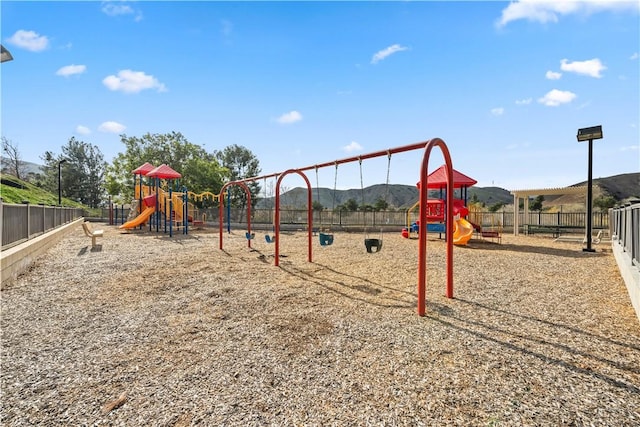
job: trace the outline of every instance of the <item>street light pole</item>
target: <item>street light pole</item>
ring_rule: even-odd
[[[61,159],[58,163],[58,204],[59,206],[62,204],[61,201],[61,164],[66,162],[68,160],[64,159]]]
[[[577,139],[579,142],[584,141],[588,141],[589,144],[588,149],[588,175],[587,198],[587,209],[586,232],[586,241],[587,247],[582,249],[585,252],[596,252],[592,247],[592,175],[593,153],[593,139],[602,139],[603,135],[602,130],[602,126],[595,126],[593,127],[578,129]]]

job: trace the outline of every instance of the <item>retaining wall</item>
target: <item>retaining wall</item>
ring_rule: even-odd
[[[49,232],[3,251],[0,253],[1,275],[1,284],[3,288],[29,267],[34,261],[38,257],[45,253],[51,247],[62,239],[66,235],[72,231],[85,220],[80,218],[55,229]]]

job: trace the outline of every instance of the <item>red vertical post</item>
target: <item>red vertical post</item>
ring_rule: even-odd
[[[453,187],[453,167],[448,149],[444,141],[438,137],[427,141],[420,171],[420,195],[419,199],[420,203],[419,209],[420,225],[419,230],[418,273],[417,295],[418,303],[417,311],[419,316],[424,316],[426,309],[426,281],[427,277],[426,270],[427,240],[427,213],[428,184],[427,180],[428,172],[428,163],[431,150],[434,146],[438,146],[442,151],[445,160],[447,172],[447,191],[445,220],[446,224],[446,272],[447,280],[445,293],[448,298],[453,298]]]
[[[312,262],[312,230],[313,226],[312,207],[312,188],[310,182],[305,174],[299,170],[290,169],[279,175],[276,183],[274,228],[275,238],[275,266],[279,266],[280,232],[280,185],[283,178],[290,173],[296,173],[303,178],[307,186],[307,193],[308,206],[307,210],[308,218],[308,234],[307,238],[308,244],[308,256],[307,258],[308,262]]]

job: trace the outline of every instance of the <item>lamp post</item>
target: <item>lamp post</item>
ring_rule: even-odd
[[[585,252],[596,252],[592,247],[592,174],[593,152],[593,139],[603,139],[602,126],[600,125],[586,128],[578,129],[577,138],[578,142],[587,141],[589,142],[588,151],[588,176],[587,199],[587,210],[586,239],[587,247],[582,249]]]
[[[58,204],[60,207],[61,203],[61,164],[67,162],[67,159],[60,159],[58,163]]]

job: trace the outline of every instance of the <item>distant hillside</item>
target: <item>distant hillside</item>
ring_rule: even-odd
[[[390,184],[388,187],[382,183],[364,188],[364,204],[374,205],[379,199],[386,200],[390,206],[397,208],[409,208],[417,202],[419,195],[417,186]],[[359,189],[337,190],[326,188],[313,189],[312,196],[314,201],[318,199],[318,193],[320,203],[326,208],[330,209],[345,203],[350,199],[354,199],[358,204],[362,204],[363,198],[363,191]],[[499,202],[508,204],[514,199],[508,191],[497,187],[489,187],[483,188],[473,187],[468,190],[468,198],[470,199],[476,195],[478,200],[492,206]],[[306,202],[307,190],[299,186],[281,195],[281,202],[283,206],[303,206]],[[274,197],[260,200],[256,208],[272,208],[274,203]],[[430,191],[429,197],[436,198],[440,197],[439,191]]]
[[[603,195],[609,195],[620,201],[631,198],[640,199],[640,173],[632,173],[603,178],[594,179],[594,198]],[[378,199],[386,200],[393,208],[408,208],[417,202],[419,196],[417,187],[408,185],[389,185],[387,194],[387,188],[383,183],[364,188],[364,203],[374,205]],[[335,190],[327,188],[313,189],[312,196],[314,201],[319,197],[320,203],[327,209],[346,203],[350,198],[356,200],[358,204],[362,204],[362,189]],[[498,203],[513,204],[513,197],[509,191],[499,187],[470,187],[468,191],[468,200],[475,198],[489,207]],[[293,189],[281,195],[281,202],[283,206],[305,206],[308,190],[298,187]],[[584,195],[567,195],[565,196],[545,196],[545,207],[560,205],[584,204]],[[257,208],[272,208],[274,204],[273,198],[259,200]],[[431,191],[430,197],[439,198],[439,191]],[[585,181],[571,186],[578,186],[587,185]]]
[[[42,173],[42,166],[31,162],[21,161],[21,168],[25,178],[31,174],[37,174]],[[1,162],[1,170],[3,174],[7,173],[7,159],[2,157]]]

